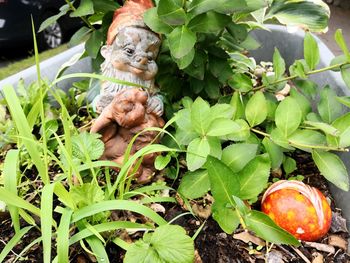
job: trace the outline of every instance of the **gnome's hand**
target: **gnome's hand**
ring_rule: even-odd
[[[147,113],[152,113],[159,117],[163,115],[164,107],[164,105],[161,96],[157,95],[149,98],[147,102]]]

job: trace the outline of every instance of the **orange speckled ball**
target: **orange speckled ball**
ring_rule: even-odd
[[[268,188],[265,193],[262,200],[262,211],[268,215],[275,223],[296,237],[297,239],[305,241],[315,241],[323,237],[328,231],[330,227],[332,215],[330,207],[325,197],[318,189],[309,186],[299,181],[288,181],[282,180],[275,183]]]

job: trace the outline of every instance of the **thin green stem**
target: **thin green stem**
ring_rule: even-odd
[[[94,31],[95,29],[93,26],[85,17],[82,16],[80,17],[85,24],[91,29]],[[74,12],[75,11],[77,10],[74,6],[69,0],[65,0],[66,2],[69,6],[70,10]]]
[[[269,134],[254,128],[251,128],[251,132],[252,131],[256,133],[264,136],[269,138],[272,136]]]
[[[310,71],[305,73],[305,75],[309,76],[310,75],[320,73],[326,71],[335,69],[346,65],[350,64],[349,62],[344,62],[346,63],[341,63],[330,66],[315,70]],[[280,83],[283,82],[294,79],[300,76],[297,75],[293,75],[282,79],[280,79],[272,83],[269,83],[269,85],[275,85]],[[262,84],[264,85],[261,85],[252,89],[254,91],[256,91],[264,88],[268,85]]]

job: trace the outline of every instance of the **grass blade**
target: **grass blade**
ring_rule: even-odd
[[[69,262],[69,230],[71,218],[73,211],[69,209],[65,208],[63,212],[61,218],[59,226],[57,232],[57,254],[58,262]]]
[[[42,191],[41,206],[41,229],[43,245],[43,255],[44,263],[47,263],[51,262],[51,254],[52,232],[52,225],[53,219],[52,215],[53,211],[53,193],[55,185],[56,184],[48,184],[50,185],[45,185]]]
[[[8,254],[13,248],[21,239],[32,227],[33,226],[29,226],[22,229],[11,238],[11,239],[6,245],[1,252],[0,257],[0,262],[4,262],[3,261]]]
[[[2,187],[0,187],[0,200],[4,202],[8,205],[12,205],[17,207],[22,208],[38,216],[40,216],[40,209],[39,209],[28,202]]]
[[[93,236],[91,237],[86,238],[86,240],[92,250],[93,251],[98,263],[109,263],[109,259],[104,246],[100,240],[97,237]]]
[[[12,86],[10,85],[4,85],[2,90],[10,112],[12,118],[15,123],[17,129],[20,137],[27,139],[22,140],[32,160],[38,171],[41,178],[45,184],[49,183],[49,178],[44,164],[42,161],[40,153],[37,146],[37,142],[32,134],[32,130],[31,130],[17,96]]]
[[[5,189],[6,189],[12,193],[17,196],[17,178],[18,162],[19,150],[15,150],[11,149],[7,154],[4,163],[4,168],[3,172],[4,180],[4,185]],[[8,207],[14,227],[16,234],[20,229],[19,214],[18,207],[10,205]]]
[[[109,222],[96,225],[93,226],[96,231],[100,233],[100,232],[115,231],[119,229],[138,229],[138,230],[142,229],[146,230],[150,229],[154,229],[152,227],[147,225],[125,221],[112,221],[114,222]],[[85,228],[70,238],[69,243],[69,245],[73,245],[73,244],[82,240],[90,236],[95,235],[89,229]]]
[[[141,214],[149,218],[159,225],[167,224],[167,221],[165,220],[155,212],[151,209],[147,207],[132,201],[122,200],[108,200],[110,201],[105,201],[95,204],[90,205],[82,208],[74,212],[72,218],[72,223],[76,222],[82,219],[98,213],[103,211],[120,210],[127,210]]]

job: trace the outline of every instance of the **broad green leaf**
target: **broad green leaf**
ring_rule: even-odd
[[[236,196],[232,196],[232,201],[233,199],[234,206],[242,216],[243,216],[247,215],[250,211],[250,207],[249,206],[248,208],[249,204],[247,204],[242,200],[238,197]]]
[[[279,104],[276,110],[275,115],[275,120],[277,128],[280,129],[285,137],[287,137],[295,131],[299,126],[301,122],[302,117],[302,113],[298,103],[296,100],[290,97],[287,97]]]
[[[132,244],[128,249],[125,256],[125,263],[156,263],[169,262],[188,263],[194,261],[194,241],[188,236],[183,228],[177,225],[165,225],[159,227],[152,233],[145,234],[142,240],[139,240]]]
[[[191,121],[191,109],[185,108],[186,109],[179,110],[179,111],[175,113],[176,119],[175,121],[177,125],[180,129],[188,131],[192,131],[193,129]]]
[[[205,77],[204,81],[205,85],[204,84],[204,89],[206,93],[210,99],[218,100],[220,96],[220,88],[222,85],[217,78],[212,75],[210,71],[208,71],[205,73]]]
[[[186,18],[186,13],[182,7],[182,0],[161,0],[163,1],[159,1],[157,12],[160,19],[165,23],[171,25],[182,25],[186,22],[187,16]]]
[[[186,160],[188,168],[191,171],[197,170],[197,169],[201,168],[206,161],[206,159],[210,152],[210,146],[208,140],[205,138],[196,138],[189,144],[187,149]]]
[[[326,134],[328,134],[334,136],[338,136],[340,134],[339,130],[338,130],[334,127],[332,125],[320,122],[308,121],[304,121],[304,124],[308,125],[314,128],[318,129],[322,131]]]
[[[58,229],[57,230],[57,254],[58,262],[69,262],[69,246],[70,226],[70,222],[71,216],[73,211],[67,208],[66,207],[63,211]]]
[[[87,161],[87,157],[91,160],[96,160],[101,157],[104,151],[104,143],[99,139],[102,135],[94,133],[89,133],[85,131],[85,132],[81,133],[78,135],[72,136],[72,151],[73,157],[77,158],[82,161]]]
[[[101,45],[103,41],[103,33],[99,30],[95,30],[88,39],[85,44],[85,49],[89,56],[94,59],[96,58],[99,52]]]
[[[224,231],[228,234],[232,234],[237,227],[239,226],[240,222],[239,218],[236,211],[235,211],[233,207],[229,207],[222,205],[217,202],[214,202],[212,206],[212,216],[216,222],[217,222],[223,231]]]
[[[216,104],[210,108],[210,114],[212,119],[219,118],[226,118],[230,119],[233,117],[234,109],[230,104]]]
[[[220,138],[214,137],[207,137],[210,148],[210,155],[219,159],[221,159],[222,151],[221,143]]]
[[[185,56],[186,55],[191,51],[195,44],[197,39],[195,33],[194,33],[189,29],[185,26],[180,26],[182,27],[176,27],[168,36],[168,40],[169,46],[172,56],[173,56],[177,59],[178,59]]]
[[[306,96],[309,99],[315,99],[316,95],[318,95],[318,86],[314,81],[298,79],[294,81],[294,83],[299,90],[301,90],[302,94]]]
[[[192,62],[195,56],[195,50],[193,47],[192,50],[184,56],[178,59],[173,58],[177,64],[179,68],[180,69],[184,69],[188,67]]]
[[[350,61],[350,54],[347,45],[345,41],[342,33],[342,29],[337,29],[335,33],[334,37],[338,45],[342,50],[348,61],[349,63]]]
[[[310,69],[311,70],[315,69],[318,64],[320,60],[320,56],[319,51],[318,44],[314,38],[313,37],[311,33],[307,32],[306,32],[304,40],[304,57],[306,62]]]
[[[275,50],[273,56],[273,66],[275,74],[276,79],[278,79],[284,75],[286,69],[285,64],[285,62],[277,48],[275,46]]]
[[[236,173],[242,170],[245,166],[248,163],[254,158],[256,157],[258,146],[257,144],[237,143],[239,144],[233,144],[228,146],[224,149],[222,154],[221,161],[227,165],[229,167],[230,167],[233,172]]]
[[[244,104],[242,99],[241,96],[240,92],[236,91],[235,91],[232,96],[230,103],[230,104],[233,108],[234,111],[233,116],[233,120],[239,119],[243,117],[244,113]]]
[[[339,146],[342,147],[349,147],[350,145],[350,128],[349,126],[346,130],[341,133],[339,141]]]
[[[163,170],[169,163],[171,159],[171,156],[168,154],[164,156],[161,155],[157,156],[155,160],[154,165],[157,170]]]
[[[347,130],[350,126],[350,113],[346,113],[346,114],[341,116],[335,120],[331,125],[339,131],[339,133],[337,137],[330,135],[327,134],[327,140],[328,144],[338,147],[340,146],[340,138],[343,138],[343,142],[346,142],[344,141],[347,131],[346,133]]]
[[[74,46],[79,44],[87,39],[91,32],[91,28],[90,30],[89,28],[84,26],[85,27],[81,27],[78,31],[74,33],[69,42],[69,45]]]
[[[198,134],[196,132],[192,131],[190,131],[182,129],[177,129],[175,135],[175,137],[179,144],[183,145],[187,145],[192,141],[198,137]]]
[[[305,66],[307,66],[306,64],[304,65],[303,61],[299,60],[297,60],[289,67],[290,75],[295,75],[302,79],[307,79],[307,75],[306,74],[308,70],[307,69]]]
[[[222,136],[230,134],[240,129],[240,126],[235,122],[229,119],[223,118],[216,118],[218,119],[214,119],[211,123],[206,134],[208,136]]]
[[[94,13],[94,9],[93,2],[92,0],[81,0],[80,3],[79,7],[74,11],[70,13],[70,17],[83,17]]]
[[[214,12],[209,12],[201,14],[195,17],[189,22],[188,26],[193,32],[210,33],[215,33],[223,29],[228,23],[232,21],[231,17],[223,14],[221,14]]]
[[[208,171],[210,183],[211,192],[215,200],[219,206],[225,206],[229,204],[233,205],[232,199],[232,195],[239,196],[240,184],[236,174],[227,166],[221,161],[211,156],[208,156],[207,161],[205,165]]]
[[[345,191],[349,191],[349,180],[347,170],[344,164],[340,158],[336,155],[332,153],[324,151],[318,150],[312,150],[312,157],[321,173],[326,179],[341,189]]]
[[[239,90],[241,92],[246,92],[250,91],[253,87],[253,85],[251,79],[248,75],[241,73],[235,73],[232,77],[228,82],[229,86],[235,90]]]
[[[245,166],[241,172],[239,172],[240,191],[239,197],[244,200],[256,198],[263,190],[267,185],[268,179],[270,174],[270,170],[271,166],[269,156],[266,154],[264,154],[256,157]]]
[[[313,111],[312,110],[310,101],[301,93],[296,89],[294,88],[293,87],[290,91],[290,96],[296,100],[299,105],[300,108],[302,112],[302,120],[304,120],[309,112]]]
[[[350,68],[346,67],[343,66],[341,69],[341,75],[343,80],[349,89],[350,89]]]
[[[214,9],[219,5],[217,4],[223,1],[221,0],[216,1],[206,0],[192,0],[188,8],[188,13],[189,11],[192,15],[193,16],[208,12],[209,11]]]
[[[209,104],[200,97],[198,97],[194,102],[192,106],[191,113],[191,120],[193,129],[198,133],[202,135],[206,135],[207,132],[210,124],[208,121],[208,117],[210,116],[210,108]]]
[[[337,101],[336,96],[337,96],[335,91],[328,86],[327,86],[323,88],[323,89],[320,93],[320,100],[317,106],[318,111],[323,121],[327,123],[331,123],[337,118],[342,115],[343,106]]]
[[[329,9],[327,5],[321,1],[308,1],[306,0],[294,1],[274,0],[268,12],[265,17],[265,21],[270,19],[275,18],[281,23],[291,26],[295,26],[303,28],[304,30],[309,29],[310,31],[321,32],[325,32],[327,28],[330,13]]]
[[[286,149],[290,150],[294,150],[296,148],[291,147],[289,144],[288,140],[284,134],[280,129],[277,128],[272,130],[270,135],[271,135],[270,139],[275,143],[280,146]]]
[[[240,12],[251,12],[267,6],[267,2],[263,0],[234,0],[236,1],[228,0],[223,0],[221,1],[214,1],[218,4],[217,5],[215,9],[218,12],[225,13],[225,14],[229,13]]]
[[[266,119],[267,115],[267,105],[266,100],[264,95],[261,91],[257,91],[249,100],[246,106],[245,112],[246,118],[251,127],[253,127],[260,124]]]
[[[297,246],[300,245],[299,241],[289,233],[278,226],[264,213],[258,211],[252,210],[248,215],[244,217],[244,219],[248,229],[253,231],[258,236],[272,243],[279,244],[288,244]]]
[[[39,32],[41,32],[48,27],[54,23],[61,17],[67,14],[67,13],[70,9],[68,4],[64,4],[66,5],[61,6],[59,10],[61,11],[59,13],[48,18],[44,21],[42,22],[38,31]]]
[[[144,20],[146,24],[152,31],[164,34],[169,34],[173,29],[174,28],[164,22],[160,19],[157,13],[157,8],[155,7],[147,10],[146,11],[144,14]]]
[[[331,61],[330,66],[332,66],[332,71],[333,71],[337,72],[341,70],[341,67],[349,68],[349,62],[348,58],[344,55],[338,55],[340,56],[335,56]]]
[[[196,79],[200,80],[204,80],[206,63],[208,58],[206,53],[203,51],[199,49],[197,49],[195,53],[195,56],[191,64],[184,70],[187,74]],[[200,84],[198,85],[204,86],[205,85],[204,82],[200,82]],[[198,93],[204,88],[203,86],[202,89],[198,92]]]
[[[313,146],[324,145],[326,144],[326,137],[318,131],[302,129],[303,130],[299,129],[287,138],[291,146],[310,152],[310,151]]]
[[[280,167],[282,163],[283,159],[283,153],[282,148],[267,137],[265,137],[262,142],[262,143],[264,146],[265,150],[268,154],[271,162],[271,167],[272,169],[276,169]]]
[[[194,199],[199,198],[205,195],[210,189],[210,183],[208,174],[207,170],[198,170],[194,172],[189,172],[185,173],[185,174],[181,180],[178,190],[178,192],[184,196],[185,197],[190,199]]]
[[[235,119],[235,123],[239,125],[239,129],[238,129],[232,133],[226,136],[227,138],[228,139],[234,141],[244,141],[248,139],[250,135],[250,128],[246,121],[241,119],[237,119],[236,121]]]
[[[285,172],[287,175],[291,173],[295,170],[297,169],[296,162],[293,158],[286,156],[283,160],[283,168]]]

